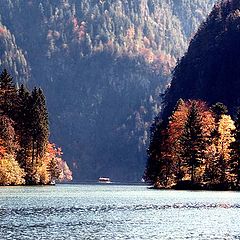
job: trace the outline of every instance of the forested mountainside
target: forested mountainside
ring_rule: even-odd
[[[8,30],[6,26],[2,25],[0,21],[0,63],[1,69],[5,69],[4,68],[8,69],[15,78],[17,80],[18,84],[22,83],[26,83],[29,79],[30,75],[30,71],[29,66],[24,55],[23,51],[18,47],[16,43],[15,36]]]
[[[47,97],[50,116],[51,139],[62,146],[65,154],[64,158],[70,162],[76,180],[96,179],[101,175],[106,175],[115,180],[135,181],[140,179],[145,163],[144,154],[148,136],[148,129],[153,116],[160,112],[159,94],[163,92],[169,83],[171,69],[175,66],[176,60],[182,56],[186,49],[189,40],[212,7],[215,0],[141,0],[137,1],[129,0],[122,1],[118,0],[57,0],[53,1],[47,0],[26,1],[14,0],[2,0],[0,7],[1,23],[9,29],[8,41],[12,41],[13,50],[9,50],[10,67],[17,81],[21,82],[20,73],[24,72],[26,80],[31,76],[28,84],[42,86]],[[15,62],[20,62],[19,58],[24,64],[23,70],[18,70],[18,63],[16,70],[12,70]],[[17,48],[21,57],[13,53]]]
[[[240,59],[240,2],[235,0],[222,1],[215,5],[211,13],[192,40],[186,54],[177,65],[174,70],[172,83],[165,96],[165,102],[166,106],[162,113],[157,116],[151,128],[151,138],[148,153],[148,161],[145,173],[145,178],[160,188],[215,189],[221,190],[226,189],[240,189],[240,107],[240,99],[239,95],[240,89],[239,73]],[[226,105],[230,108],[229,114]]]
[[[237,0],[229,0],[216,4],[213,10],[205,22],[198,31],[196,35],[191,42],[187,54],[184,56],[175,69],[171,86],[165,98],[167,106],[164,112],[164,117],[169,116],[176,102],[179,98],[188,99],[194,98],[197,99],[202,99],[211,104],[218,101],[222,102],[228,106],[231,113],[236,114],[236,107],[240,105],[240,98],[239,94],[240,90],[239,72],[240,60],[240,32],[239,28],[240,24],[240,2]]]

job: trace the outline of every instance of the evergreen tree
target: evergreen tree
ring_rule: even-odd
[[[24,168],[27,173],[26,178],[28,177],[30,171],[29,169],[31,153],[31,131],[30,133],[31,125],[31,118],[30,95],[29,91],[23,86],[25,85],[21,85],[18,91],[18,109],[16,121],[16,131],[18,135],[19,143],[20,147],[18,152],[17,155],[17,159],[21,167]]]
[[[192,101],[184,128],[183,133],[180,139],[181,145],[181,155],[184,163],[187,169],[187,173],[191,174],[190,175],[192,185],[195,181],[195,178],[196,168],[200,166],[202,164],[204,156],[204,151],[206,147],[204,140],[203,130],[203,126],[201,121],[201,117],[198,109],[196,101]]]
[[[145,176],[145,180],[149,181],[157,186],[164,186],[166,187],[168,185],[169,177],[171,174],[171,164],[167,155],[168,144],[167,143],[167,132],[165,129],[165,123],[157,117],[151,127],[150,145],[147,152],[148,156],[147,167],[146,166]]]
[[[212,105],[211,110],[214,113],[216,121],[217,123],[220,120],[221,116],[225,114],[225,116],[228,112],[228,109],[227,108],[223,103],[219,102],[215,103],[217,104]]]
[[[32,92],[31,99],[31,116],[32,122],[31,120],[32,126],[31,125],[32,146],[32,163],[37,162],[38,159],[42,157],[46,149],[48,142],[49,133],[48,122],[48,115],[45,100],[45,98],[41,89],[34,88]]]
[[[0,167],[0,185],[12,185],[23,184],[25,183],[29,185],[42,184],[49,184],[53,178],[53,180],[71,180],[71,172],[66,164],[61,158],[62,153],[60,148],[56,149],[54,144],[49,144],[48,140],[49,136],[48,118],[45,97],[41,89],[34,88],[31,95],[22,84],[17,90],[10,76],[5,69],[0,76],[0,163],[2,163]]]
[[[16,104],[17,96],[17,92],[14,82],[13,84],[13,79],[8,73],[6,69],[4,69],[0,76],[0,112],[2,115],[6,115],[9,117],[14,119]]]

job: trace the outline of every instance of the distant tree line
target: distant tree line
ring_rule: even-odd
[[[148,160],[145,175],[145,180],[153,183],[156,188],[196,189],[208,189],[225,190],[229,189],[234,190],[239,189],[240,183],[240,110],[238,113],[234,122],[228,112],[227,107],[221,103],[217,103],[209,108],[205,102],[198,100],[190,100],[186,101],[179,99],[172,114],[166,122],[156,118],[151,128],[151,134],[150,145],[148,151]]]
[[[49,144],[49,131],[48,114],[46,106],[45,97],[41,89],[34,88],[31,93],[22,85],[19,87],[14,84],[12,78],[5,69],[0,76],[0,185],[16,185],[25,184],[29,185],[44,184],[49,184],[58,180],[71,180],[72,178],[71,172],[66,163],[61,158],[61,149],[56,148],[54,144]]]

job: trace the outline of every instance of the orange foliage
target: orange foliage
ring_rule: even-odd
[[[72,173],[67,164],[62,158],[62,151],[60,147],[56,147],[56,145],[52,143],[49,143],[48,146],[46,154],[45,163],[50,166],[52,167],[51,165],[52,161],[56,163],[55,169],[50,169],[50,171],[55,171],[54,175],[58,175],[56,180],[61,181],[71,181],[72,179]]]
[[[135,32],[135,31],[134,27],[131,27],[127,30],[127,34],[128,40],[134,40]]]
[[[6,33],[6,29],[2,27],[0,27],[0,35],[4,35]]]
[[[168,129],[169,133],[169,139],[171,143],[176,144],[177,144],[178,140],[182,134],[183,130],[187,117],[188,111],[188,107],[186,103],[182,100],[179,100],[178,104],[176,108],[176,109],[172,115],[169,120],[169,125]]]
[[[3,147],[3,142],[0,138],[0,156],[2,157],[6,152],[6,150],[4,146]]]
[[[86,35],[86,23],[84,21],[79,24],[76,17],[74,17],[72,21],[73,25],[73,32],[77,33],[76,34],[77,39],[80,40],[84,39]]]

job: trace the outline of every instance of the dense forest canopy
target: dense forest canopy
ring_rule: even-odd
[[[148,141],[148,130],[152,119],[160,110],[159,94],[163,93],[170,81],[170,73],[176,62],[184,53],[187,48],[188,42],[213,6],[215,0],[142,0],[138,1],[128,0],[121,1],[105,0],[45,0],[28,1],[14,0],[2,0],[0,7],[1,24],[0,37],[2,67],[6,67],[13,75],[19,84],[28,79],[29,86],[42,86],[47,97],[51,132],[51,139],[63,146],[64,157],[70,161],[77,180],[95,179],[102,175],[106,175],[116,180],[135,181],[141,178],[145,162],[145,147]]]
[[[166,106],[164,117],[168,116],[172,110],[176,102],[180,98],[187,99],[191,98],[202,99],[212,104],[213,103],[218,101],[222,102],[228,106],[231,113],[234,114],[240,102],[239,95],[240,86],[239,79],[239,68],[240,62],[239,58],[240,50],[239,26],[240,14],[240,2],[236,0],[229,1],[222,1],[216,4],[206,21],[200,28],[191,42],[187,53],[181,60],[175,69],[171,86],[166,96],[167,108]]]

